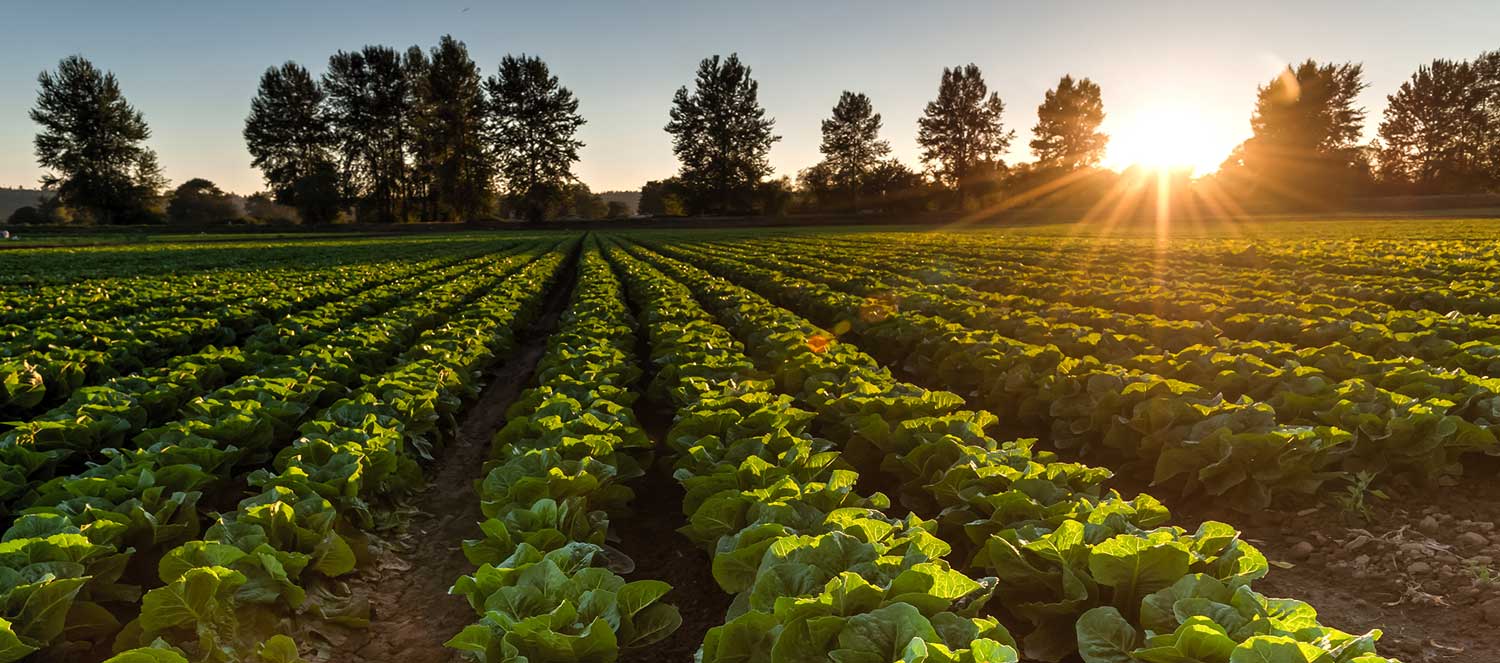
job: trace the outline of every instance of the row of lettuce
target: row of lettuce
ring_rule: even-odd
[[[641,475],[651,444],[632,410],[642,372],[635,358],[636,332],[616,279],[592,239],[580,252],[574,293],[535,370],[536,384],[510,405],[506,426],[495,436],[491,456],[475,489],[481,500],[483,538],[462,543],[465,555],[478,569],[456,581],[451,591],[466,598],[479,619],[445,643],[485,663],[508,661],[611,661],[622,652],[637,651],[671,634],[683,621],[677,609],[661,600],[671,586],[658,580],[627,581],[612,569],[629,570],[628,560],[608,546],[611,516],[625,513],[634,492],[624,483]]]
[[[1081,326],[1073,312],[992,299],[984,293],[949,284],[926,285],[890,270],[860,268],[869,256],[824,249],[848,276],[840,278],[832,263],[813,258],[768,257],[744,248],[672,248],[679,256],[690,257],[723,274],[747,274],[755,287],[783,304],[809,312],[820,321],[854,330],[881,356],[927,381],[975,394],[1012,424],[1025,423],[1048,434],[1059,447],[1101,451],[1110,462],[1185,490],[1230,496],[1244,509],[1260,508],[1278,492],[1307,493],[1342,470],[1407,471],[1438,481],[1459,473],[1462,454],[1496,448],[1491,422],[1500,419],[1500,381],[1381,362],[1339,347],[1258,356],[1248,344],[1220,341],[1218,346],[1193,345],[1171,354],[1160,350],[1147,337],[1171,334],[1182,326],[1169,322],[1150,332],[1151,318],[1115,316],[1124,332],[1100,324]],[[1350,360],[1342,365],[1327,360],[1337,355]]]
[[[111,284],[76,283],[76,294],[50,296],[69,300],[70,307],[51,309],[16,304],[5,309],[20,318],[0,327],[0,417],[11,419],[30,416],[59,403],[82,387],[159,366],[171,358],[209,346],[231,344],[292,312],[304,310],[374,287],[403,275],[429,271],[496,248],[495,241],[453,247],[455,254],[436,254],[431,246],[377,250],[367,247],[332,254],[299,268],[227,270],[206,274],[141,277],[154,285],[144,297],[119,296],[100,308],[119,314],[105,317],[77,309],[92,303],[91,291]],[[174,299],[158,301],[176,289],[188,290]]]
[[[564,258],[546,246],[529,246],[508,255],[463,263],[463,271],[430,273],[396,306],[379,314],[368,310],[284,354],[271,354],[249,374],[186,403],[181,418],[139,433],[128,447],[102,450],[105,461],[31,489],[15,505],[17,516],[0,545],[0,592],[5,610],[0,661],[17,660],[35,651],[52,658],[85,657],[104,649],[154,648],[122,656],[189,656],[193,661],[288,660],[296,651],[285,638],[273,638],[297,610],[347,622],[361,619],[326,581],[354,570],[360,529],[370,526],[370,498],[414,487],[422,480],[417,458],[429,457],[464,399],[474,391],[477,370],[509,347],[512,327],[532,314]],[[235,493],[238,477],[246,477],[253,494],[202,528],[199,500]]]

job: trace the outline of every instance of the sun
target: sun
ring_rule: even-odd
[[[1163,101],[1137,110],[1123,117],[1121,124],[1112,133],[1105,160],[1106,164],[1117,169],[1139,166],[1159,170],[1192,169],[1197,176],[1214,172],[1227,155],[1222,142],[1200,113],[1189,103]]]

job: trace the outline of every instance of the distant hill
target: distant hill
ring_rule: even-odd
[[[4,223],[16,209],[25,206],[36,206],[42,193],[38,190],[4,188],[0,188],[0,223]]]
[[[598,194],[606,203],[611,202],[622,202],[628,207],[631,215],[637,214],[640,196],[640,191],[608,191]]]

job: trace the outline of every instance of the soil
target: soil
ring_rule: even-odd
[[[1297,598],[1315,607],[1323,624],[1356,634],[1380,628],[1379,653],[1411,663],[1491,663],[1500,657],[1500,490],[1500,461],[1479,457],[1466,463],[1466,476],[1453,486],[1420,487],[1399,481],[1373,487],[1386,495],[1386,500],[1366,493],[1366,513],[1335,498],[1338,486],[1329,485],[1321,502],[1298,509],[1266,510],[1247,515],[1207,499],[1180,500],[1150,490],[1172,509],[1174,524],[1191,529],[1207,519],[1232,524],[1273,563],[1270,573],[1254,587],[1267,596]],[[1120,480],[1115,487],[1128,495],[1139,488]]]
[[[390,661],[457,662],[466,660],[455,650],[444,648],[443,643],[477,619],[464,597],[447,594],[454,580],[475,570],[463,555],[460,542],[480,537],[480,501],[473,486],[488,455],[493,435],[504,425],[506,409],[531,382],[532,373],[573,290],[574,270],[571,264],[562,267],[565,280],[554,287],[539,318],[517,335],[518,347],[489,373],[487,386],[476,401],[469,406],[454,438],[428,472],[428,486],[408,501],[406,514],[387,514],[402,525],[374,555],[373,563],[364,565],[348,585],[354,601],[368,601],[371,619],[368,628],[349,628],[323,623],[309,628],[327,642],[308,658],[312,661],[365,661],[386,663]]]
[[[614,545],[635,562],[634,572],[626,575],[627,580],[657,579],[669,583],[673,588],[662,600],[678,607],[683,619],[682,625],[666,639],[637,651],[622,652],[620,663],[688,663],[692,661],[708,629],[724,624],[724,616],[732,598],[719,587],[712,576],[710,557],[675,530],[687,523],[682,511],[684,493],[679,483],[672,478],[669,460],[662,460],[634,483],[636,496],[632,503],[634,514],[627,518],[616,518],[610,528],[619,533],[620,541]]]

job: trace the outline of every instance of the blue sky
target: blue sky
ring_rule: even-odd
[[[244,149],[240,131],[261,71],[290,58],[321,74],[329,54],[370,44],[430,46],[448,32],[466,43],[487,76],[506,52],[539,54],[578,96],[588,123],[580,135],[587,144],[575,172],[596,190],[631,188],[676,171],[664,125],[672,93],[690,80],[698,60],[715,53],[738,52],[760,82],[762,99],[783,138],[770,155],[778,174],[790,174],[817,161],[818,125],[844,88],[868,93],[885,119],[885,132],[900,159],[916,166],[915,124],[924,104],[934,96],[942,67],[976,62],[1007,105],[1007,120],[1018,132],[1012,159],[1027,160],[1025,142],[1043,94],[1064,73],[1091,77],[1103,87],[1108,130],[1120,145],[1108,163],[1122,166],[1122,146],[1152,141],[1153,128],[1189,121],[1195,133],[1178,148],[1215,161],[1246,135],[1254,91],[1288,61],[1308,59],[1364,62],[1371,89],[1363,96],[1372,133],[1387,95],[1421,63],[1438,57],[1467,58],[1500,46],[1500,2],[1336,2],[1263,0],[1256,2],[833,2],[761,0],[750,2],[503,2],[471,0],[423,2],[95,2],[2,0],[0,39],[0,185],[33,185],[40,175],[30,147],[35,128],[27,118],[38,73],[75,52],[116,73],[129,99],[143,112],[154,133],[151,140],[170,180],[208,177],[227,189],[247,193],[263,186]]]

